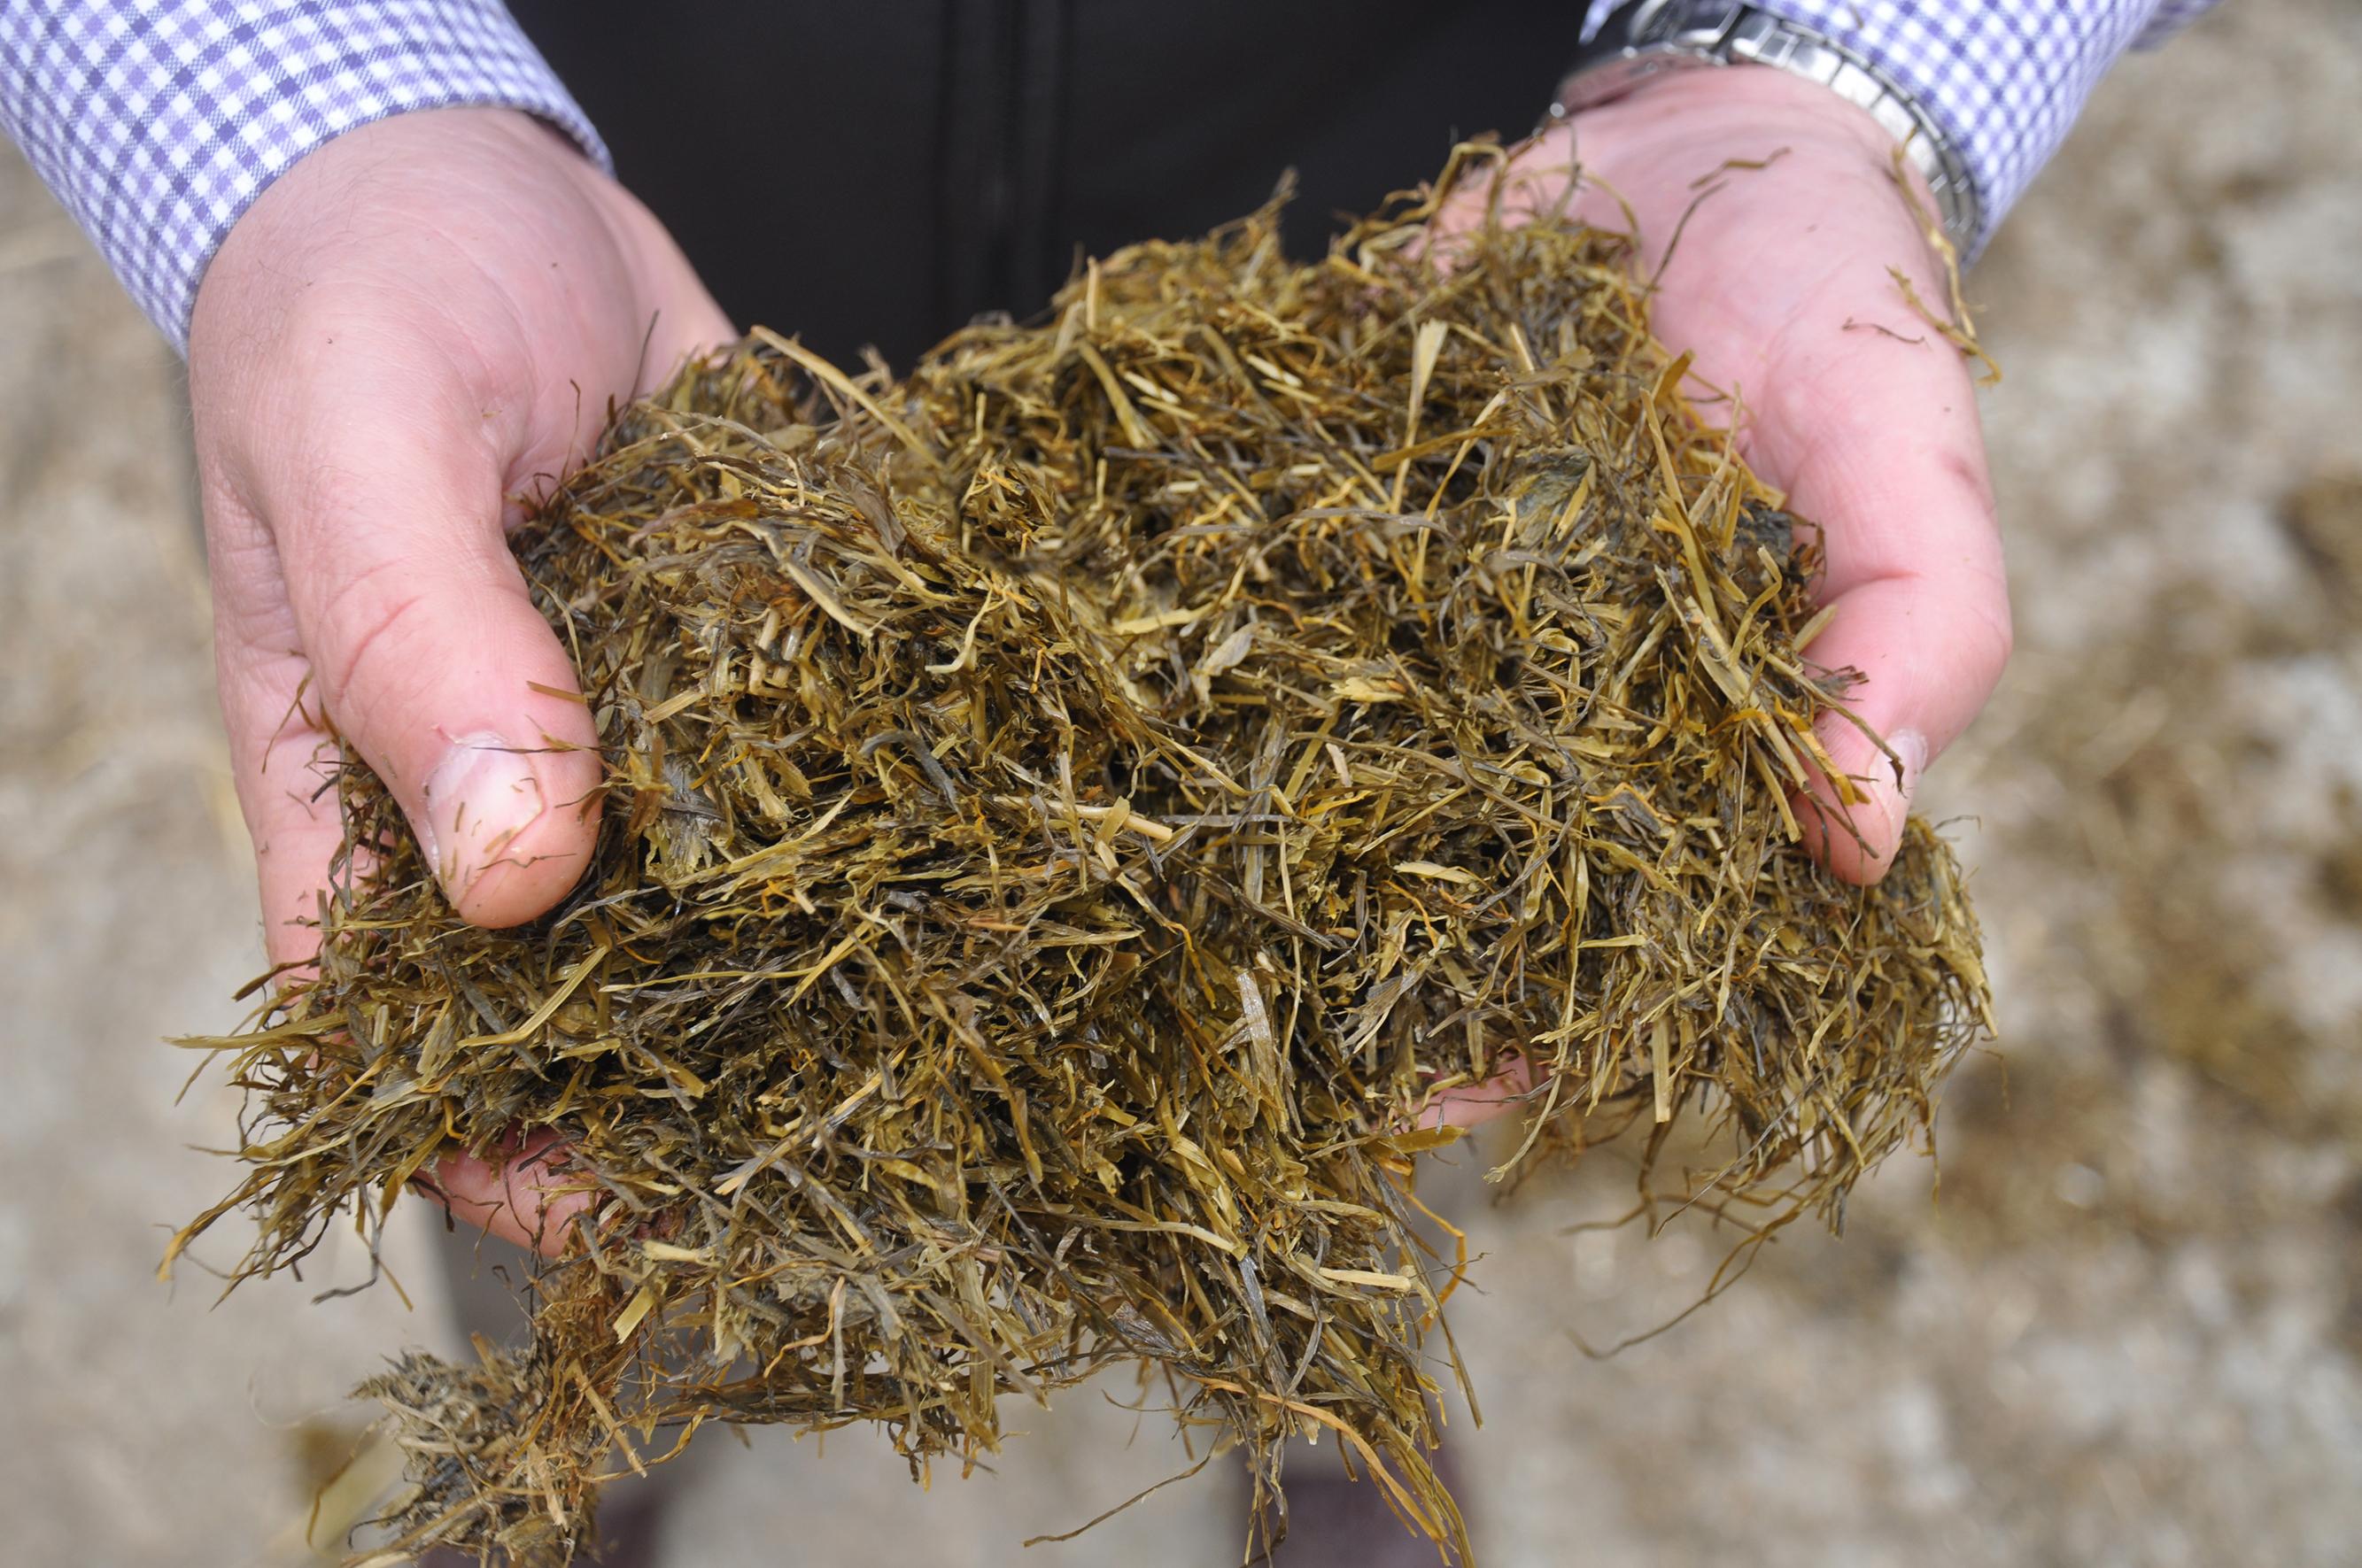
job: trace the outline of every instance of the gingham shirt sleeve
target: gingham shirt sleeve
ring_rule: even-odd
[[[2155,48],[2216,2],[2213,0],[1753,0],[1760,8],[1856,50],[1880,67],[1926,109],[1960,153],[1982,203],[1983,230],[1969,247],[1973,255],[2064,139],[2099,79],[2127,48]],[[1589,19],[1592,28],[1615,9],[1616,0],[1594,0]]]
[[[230,228],[266,186],[311,150],[352,127],[411,110],[466,104],[510,106],[545,118],[605,167],[608,154],[594,129],[499,0],[0,0],[0,123],[94,243],[135,301],[182,351],[202,273]]]

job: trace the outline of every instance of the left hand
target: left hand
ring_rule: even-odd
[[[1509,220],[1558,203],[1579,160],[1582,182],[1566,207],[1575,218],[1620,232],[1637,225],[1636,273],[1661,277],[1652,306],[1654,333],[1672,353],[1694,352],[1693,378],[1744,400],[1738,448],[1760,477],[1786,491],[1795,513],[1819,526],[1826,564],[1822,599],[1834,614],[1808,651],[1815,665],[1860,672],[1846,705],[1900,759],[1900,770],[1842,715],[1825,716],[1817,734],[1837,766],[1868,796],[1839,815],[1799,794],[1794,806],[1814,856],[1847,882],[1874,883],[1892,864],[1920,775],[1981,710],[2008,658],[2012,628],[1998,532],[1970,375],[1961,354],[1912,311],[1889,269],[1898,269],[1928,308],[1942,311],[1949,296],[1946,269],[1895,183],[1894,142],[1873,119],[1827,89],[1773,70],[1742,66],[1676,72],[1553,129],[1520,153],[1507,176]],[[1533,1074],[1522,1065],[1490,1083],[1440,1095],[1428,1120],[1472,1126],[1507,1112]],[[1478,222],[1485,183],[1473,181],[1444,224]],[[1933,200],[1905,162],[1918,202],[1932,213]],[[1838,792],[1816,780],[1819,796],[1834,806]]]
[[[1945,268],[1895,181],[1894,141],[1870,115],[1823,87],[1778,71],[1743,66],[1675,72],[1554,129],[1520,153],[1508,176],[1511,217],[1557,203],[1577,162],[1583,181],[1568,206],[1574,217],[1619,232],[1637,225],[1636,273],[1658,279],[1652,328],[1670,351],[1694,353],[1692,379],[1740,399],[1739,453],[1819,531],[1827,565],[1821,598],[1833,616],[1808,651],[1816,666],[1860,673],[1846,707],[1900,759],[1900,769],[1840,714],[1826,715],[1817,732],[1834,762],[1868,795],[1832,824],[1824,807],[1799,795],[1796,811],[1816,857],[1847,882],[1874,883],[1892,863],[1920,775],[1978,714],[1998,680],[2011,646],[2011,624],[2001,549],[1969,361],[1909,305],[1893,276],[1899,270],[1927,309],[1946,310],[1950,292]],[[1916,170],[1901,166],[1923,210],[1935,210]],[[1481,211],[1482,190],[1469,191],[1466,222]]]

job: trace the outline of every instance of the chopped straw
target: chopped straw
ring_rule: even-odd
[[[574,654],[604,750],[596,861],[546,918],[495,933],[458,919],[384,787],[350,754],[333,772],[347,826],[315,978],[285,984],[241,1035],[190,1043],[230,1056],[248,1102],[245,1183],[174,1244],[239,1208],[261,1223],[240,1277],[295,1266],[348,1209],[371,1238],[404,1187],[458,1150],[491,1157],[546,1128],[594,1207],[534,1282],[531,1343],[463,1369],[414,1354],[370,1384],[410,1464],[383,1551],[447,1547],[558,1563],[590,1543],[598,1477],[656,1460],[701,1422],[879,1423],[914,1466],[998,1451],[1001,1395],[1040,1399],[1120,1360],[1165,1378],[1179,1417],[1244,1448],[1257,1486],[1249,1552],[1283,1531],[1282,1440],[1325,1428],[1409,1522],[1466,1558],[1461,1518],[1424,1457],[1441,1418],[1426,1341],[1464,1263],[1427,1250],[1411,1183],[1441,1095],[1522,1069],[1536,1087],[1503,1178],[1637,1125],[1652,1202],[1707,1204],[1749,1245],[1806,1209],[1835,1218],[1852,1182],[1930,1120],[1934,1086],[1986,1017],[1978,936],[1951,854],[1917,821],[1876,888],[1836,883],[1803,850],[1791,795],[1815,811],[1816,724],[1850,679],[1803,657],[1816,554],[1681,390],[1686,367],[1650,339],[1626,238],[1550,218],[1444,234],[1438,192],[1485,181],[1500,150],[1479,145],[1307,267],[1280,254],[1275,206],[1198,241],[1128,248],[1066,289],[1046,324],[971,326],[899,381],[847,374],[765,331],[618,414],[593,461],[548,494],[514,543],[535,600]],[[1670,1177],[1655,1158],[1676,1129],[1710,1161]]]

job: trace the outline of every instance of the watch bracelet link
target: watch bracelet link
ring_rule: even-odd
[[[1981,202],[1963,159],[1950,139],[1912,96],[1866,57],[1811,29],[1735,0],[1630,0],[1606,17],[1595,38],[1579,52],[1548,111],[1545,126],[1623,97],[1657,76],[1674,70],[1744,64],[1765,65],[1816,82],[1867,112],[1899,142],[1928,184],[1945,236],[1965,258],[1981,232]]]

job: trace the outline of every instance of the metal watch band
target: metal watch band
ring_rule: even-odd
[[[1578,55],[1548,112],[1551,123],[1622,97],[1656,76],[1673,70],[1745,64],[1769,65],[1827,86],[1868,113],[1899,141],[1929,186],[1945,235],[1964,257],[1981,229],[1981,203],[1964,161],[1945,133],[1907,93],[1864,56],[1808,28],[1735,0],[1634,0],[1613,12]]]

